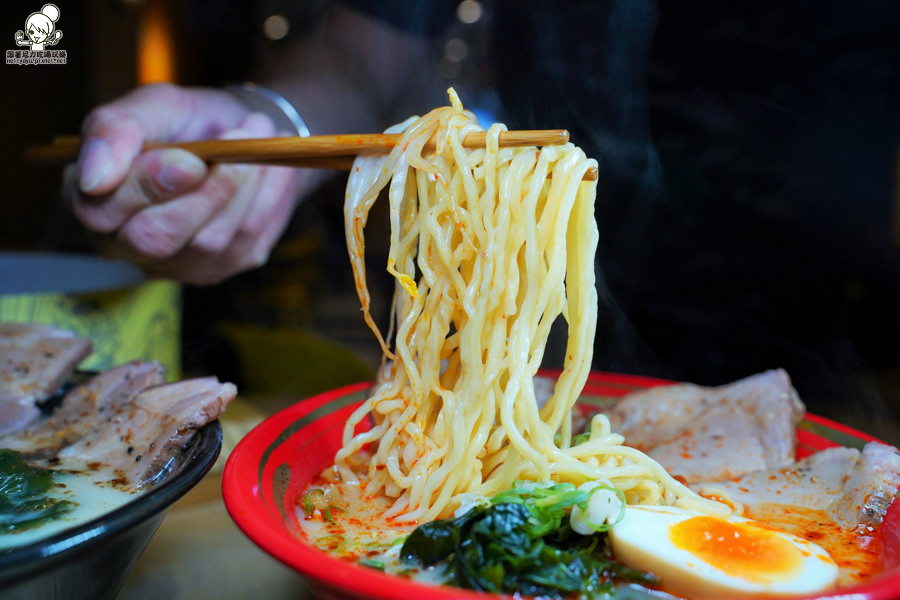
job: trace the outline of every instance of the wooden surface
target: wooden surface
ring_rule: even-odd
[[[261,550],[240,531],[226,511],[221,494],[221,476],[225,458],[240,438],[265,416],[300,399],[285,397],[239,399],[229,407],[222,419],[224,444],[222,454],[211,472],[194,489],[172,506],[120,593],[117,600],[305,600],[313,598],[300,576]]]

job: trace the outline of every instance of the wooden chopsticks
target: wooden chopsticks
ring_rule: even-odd
[[[169,143],[146,143],[144,151],[165,148],[180,148],[188,151],[209,163],[241,163],[336,169],[350,169],[354,158],[359,154],[387,154],[394,148],[401,138],[401,134],[344,134],[303,137],[287,137],[248,139],[210,140]],[[75,136],[62,136],[54,139],[51,144],[27,147],[25,156],[28,161],[40,164],[56,164],[76,159],[80,146],[80,139]],[[567,130],[520,130],[500,133],[499,142],[501,146],[538,146],[564,144],[570,138]],[[472,132],[462,141],[465,147],[484,147],[487,132]],[[595,168],[585,175],[585,180],[596,180],[598,175]],[[425,150],[433,150],[435,142],[431,141],[425,145]]]

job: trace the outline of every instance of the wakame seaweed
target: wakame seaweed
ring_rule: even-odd
[[[18,451],[3,449],[0,452],[0,534],[23,530],[35,527],[49,520],[58,518],[72,511],[75,506],[73,502],[48,497],[48,492],[55,486],[52,471],[33,467],[27,464]]]
[[[559,484],[545,488],[518,488],[496,495],[488,506],[477,506],[459,517],[435,521],[421,525],[409,535],[401,549],[401,558],[406,561],[418,561],[427,567],[444,562],[451,583],[461,587],[493,593],[516,593],[527,596],[598,598],[611,595],[617,583],[632,582],[647,584],[659,583],[655,576],[623,566],[612,559],[607,534],[602,532],[587,536],[576,533],[569,525],[569,511],[575,505],[585,506],[590,494],[569,484]]]

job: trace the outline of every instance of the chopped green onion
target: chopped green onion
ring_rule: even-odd
[[[623,491],[613,487],[600,485],[590,490],[588,494],[588,501],[581,507],[584,512],[584,522],[595,531],[602,533],[606,533],[623,519],[625,515],[626,499]],[[619,511],[614,521],[607,520],[600,524],[596,524],[590,521],[587,517],[588,514],[587,507],[590,497],[600,490],[612,491],[619,500]]]
[[[315,488],[311,489],[306,493],[304,501],[304,511],[307,517],[311,517],[314,515],[316,508],[313,498],[313,495],[316,494],[320,495],[324,497],[324,489]]]
[[[345,510],[338,506],[330,504],[324,509],[323,513],[325,518],[328,522],[333,523],[334,521],[333,515],[331,513],[332,509],[341,512]]]
[[[572,446],[576,446],[589,441],[591,436],[590,432],[583,432],[585,433],[578,434],[572,438]]]
[[[385,570],[385,563],[379,560],[367,558],[362,558],[358,561],[361,565],[378,570],[383,571]]]

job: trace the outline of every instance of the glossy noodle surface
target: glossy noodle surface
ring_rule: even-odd
[[[622,437],[611,433],[603,416],[596,418],[588,440],[573,446],[570,412],[589,374],[597,312],[594,261],[598,233],[594,215],[595,182],[581,181],[585,172],[597,163],[572,144],[534,148],[499,148],[497,135],[506,128],[498,123],[489,128],[485,148],[463,149],[462,138],[480,128],[472,114],[464,110],[451,89],[452,104],[402,124],[403,140],[390,156],[359,158],[348,182],[345,210],[348,247],[364,315],[382,346],[386,362],[383,375],[364,404],[350,418],[336,463],[343,481],[359,480],[369,494],[381,493],[394,500],[386,514],[402,521],[425,521],[450,515],[466,497],[489,497],[521,480],[581,483],[599,479],[624,491],[630,503],[692,504],[713,511],[722,508],[690,492],[644,454],[622,445]],[[381,333],[370,315],[364,260],[364,233],[369,211],[384,189],[390,206],[391,244],[387,268],[397,281],[389,332]],[[543,361],[550,329],[562,317],[569,328],[563,368],[550,398],[542,405],[538,404],[533,379]],[[353,467],[348,460],[370,443],[375,447],[364,471]],[[354,427],[370,414],[375,425],[363,434],[354,435]],[[421,148],[434,136],[437,151],[424,155]]]

